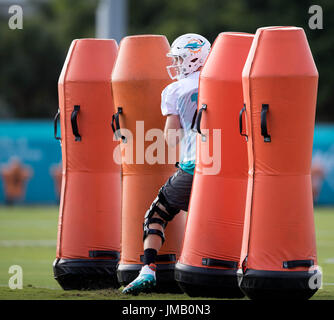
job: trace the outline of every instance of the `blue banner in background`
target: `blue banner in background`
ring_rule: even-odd
[[[313,148],[312,165],[312,179],[314,199],[316,204],[325,205],[334,205],[334,125],[317,125],[315,129],[314,138]]]
[[[5,168],[12,157],[19,159],[23,167],[27,168],[31,173],[26,182],[26,192],[19,202],[29,204],[58,204],[59,202],[56,183],[53,170],[61,163],[61,150],[59,142],[54,139],[53,132],[53,121],[21,121],[0,121],[0,169]],[[334,125],[317,125],[315,129],[313,150],[312,171],[313,196],[316,204],[323,205],[334,205]],[[4,182],[3,176],[1,174],[0,185],[0,203],[5,203]]]
[[[61,162],[61,150],[59,142],[54,139],[53,134],[53,121],[25,121],[0,121],[0,169],[6,168],[12,156],[19,160],[24,168],[28,168],[31,173],[31,177],[26,180],[26,191],[24,196],[17,202],[29,204],[57,204],[59,201],[54,178],[51,170]],[[3,176],[1,174],[0,189],[0,203],[4,203],[5,200],[4,187],[5,189]]]

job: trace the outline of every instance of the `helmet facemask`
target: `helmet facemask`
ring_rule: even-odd
[[[172,80],[179,80],[185,77],[186,75],[183,74],[183,66],[182,68],[183,62],[183,58],[180,56],[172,55],[170,52],[169,54],[168,52],[167,57],[171,57],[173,60],[172,65],[167,66],[167,71],[169,75]]]

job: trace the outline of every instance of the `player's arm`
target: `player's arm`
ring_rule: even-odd
[[[168,145],[172,147],[177,145],[182,137],[182,133],[179,115],[170,114],[168,115],[167,115],[164,132],[164,136],[166,141]]]

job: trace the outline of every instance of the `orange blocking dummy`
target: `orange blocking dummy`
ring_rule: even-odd
[[[57,127],[57,120],[60,115],[61,139],[55,132],[56,138],[61,140],[63,174],[59,218],[57,252],[57,258],[54,263],[54,277],[64,289],[94,289],[118,286],[116,268],[120,256],[121,202],[121,183],[120,166],[113,158],[114,149],[118,150],[117,144],[109,127],[113,112],[113,104],[110,81],[111,74],[117,54],[117,43],[113,40],[81,39],[73,41],[60,76],[58,85],[59,97],[59,111],[55,119],[55,131]]]
[[[197,117],[197,131],[202,133],[197,135],[197,146],[196,167],[183,246],[181,256],[176,267],[176,278],[183,290],[192,296],[231,297],[240,297],[244,295],[238,287],[237,276],[237,267],[240,256],[247,183],[247,146],[244,139],[239,133],[238,123],[240,108],[243,102],[242,87],[242,70],[248,54],[253,38],[251,34],[226,32],[220,34],[215,41],[210,54],[200,75],[199,94],[199,113]]]
[[[243,71],[243,90],[246,107],[248,144],[249,174],[242,247],[238,276],[241,289],[251,298],[310,298],[320,285],[320,273],[317,269],[315,233],[310,172],[317,92],[318,73],[303,29],[294,27],[286,28],[259,28],[255,37]]]
[[[118,281],[125,286],[136,278],[142,266],[143,254],[143,224],[145,214],[158,194],[160,188],[176,170],[174,165],[176,160],[169,159],[167,149],[163,135],[163,131],[165,120],[161,113],[161,92],[171,81],[165,68],[171,62],[166,56],[170,48],[166,37],[158,35],[126,36],[120,43],[119,52],[112,75],[112,87],[114,98],[115,112],[113,126],[116,131],[116,138],[120,139],[120,145],[122,153],[122,250],[120,263],[118,267]],[[174,267],[180,253],[185,224],[185,216],[181,212],[169,223],[166,229],[166,239],[157,257],[157,291],[170,291],[179,290],[174,278]]]

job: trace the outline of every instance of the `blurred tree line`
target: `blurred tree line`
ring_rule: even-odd
[[[256,29],[263,26],[298,26],[304,28],[319,72],[319,82],[317,112],[316,121],[334,121],[334,108],[330,105],[334,98],[334,0],[305,0],[301,1],[297,0],[184,0],[144,0],[138,1],[132,0],[130,7],[130,23],[129,30],[130,34],[149,33],[154,33],[166,35],[171,43],[179,35],[189,32],[202,34],[212,43],[220,32],[229,31],[235,31],[255,33]],[[311,14],[308,13],[309,7],[315,4],[320,5],[323,10],[323,30],[311,30],[308,25]]]
[[[128,0],[129,14],[128,34],[165,34],[171,43],[178,35],[189,32],[200,33],[213,42],[218,34],[225,31],[238,31],[254,33],[258,27],[265,26],[282,25],[299,26],[305,29],[319,73],[319,88],[317,114],[317,121],[334,121],[334,108],[331,108],[331,102],[334,98],[334,77],[332,73],[334,69],[334,0],[319,0],[315,2],[310,0],[194,0]],[[0,17],[0,117],[43,118],[53,116],[58,107],[57,81],[71,41],[76,38],[95,37],[95,10],[99,0],[64,0],[32,1],[36,9],[35,14],[24,18],[24,30],[9,30],[8,25],[8,16]],[[307,13],[312,4],[320,5],[323,10],[323,29],[311,30],[308,25],[311,14]]]
[[[95,37],[95,9],[99,0],[52,0],[48,1],[30,0],[29,2],[34,9],[33,13],[25,15],[25,8],[23,8],[24,17],[22,30],[11,30],[8,26],[9,15],[2,16],[0,22],[0,118],[6,117],[33,118],[52,118],[58,109],[58,100],[57,83],[67,52],[72,40],[76,38]]]

